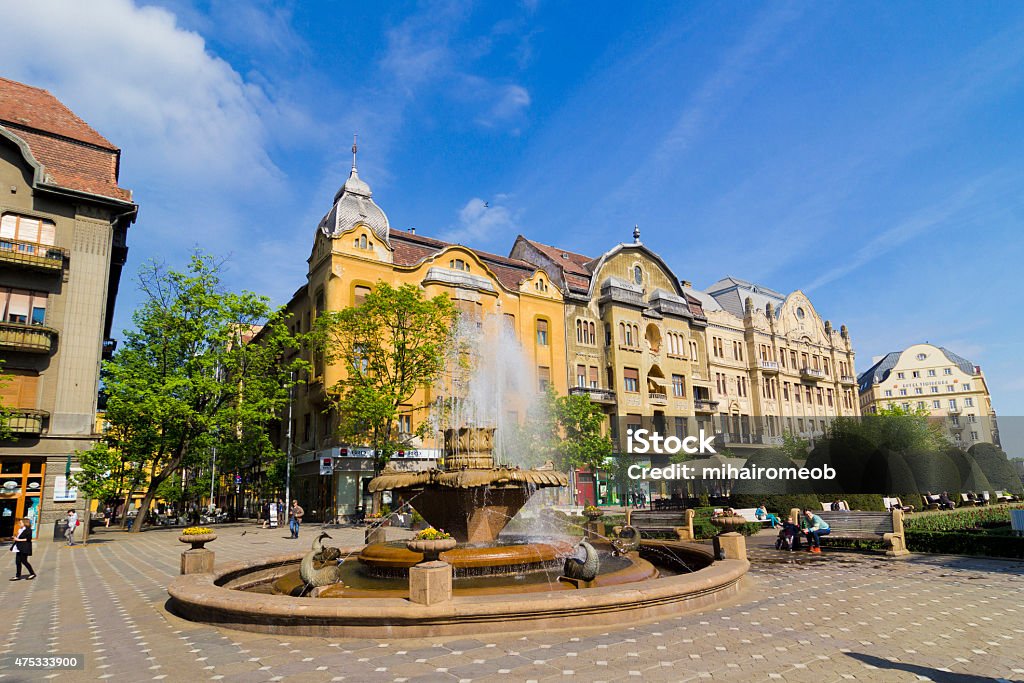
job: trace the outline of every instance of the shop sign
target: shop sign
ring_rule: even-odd
[[[53,502],[73,502],[77,500],[78,496],[77,487],[72,486],[68,487],[67,477],[64,475],[58,475],[54,477],[54,487]]]

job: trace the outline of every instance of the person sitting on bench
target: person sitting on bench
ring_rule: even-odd
[[[759,520],[767,520],[771,523],[771,528],[775,529],[780,522],[779,518],[773,513],[768,513],[766,509],[766,504],[762,503],[755,511],[755,518]]]
[[[807,526],[804,530],[810,545],[809,551],[813,553],[820,553],[820,537],[829,534],[831,530],[829,524],[811,510],[805,508],[804,512]]]

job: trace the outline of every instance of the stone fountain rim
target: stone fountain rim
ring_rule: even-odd
[[[344,637],[415,637],[493,632],[514,632],[539,629],[622,625],[622,613],[628,613],[631,619],[651,619],[710,606],[739,592],[740,581],[751,566],[747,560],[719,560],[696,572],[634,583],[572,591],[561,591],[515,594],[456,596],[449,602],[425,606],[400,598],[366,598],[317,600],[243,592],[222,584],[261,569],[270,569],[300,561],[305,553],[291,553],[272,557],[225,564],[212,573],[178,576],[168,586],[172,611],[188,619],[256,632]],[[646,546],[667,548],[711,559],[711,549],[676,541],[645,541]],[[364,545],[343,548],[342,553],[355,554]]]

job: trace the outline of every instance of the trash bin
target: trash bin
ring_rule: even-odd
[[[64,535],[67,528],[67,523],[66,519],[59,519],[54,521],[54,526],[53,541],[65,541]]]

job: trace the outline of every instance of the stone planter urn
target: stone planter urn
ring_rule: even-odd
[[[604,511],[599,509],[595,510],[587,510],[585,509],[582,514],[591,521],[595,521],[600,518],[604,515]]]
[[[424,557],[424,562],[437,561],[440,553],[454,548],[457,544],[457,540],[453,538],[428,540],[426,539],[412,539],[407,542],[407,547],[410,551],[422,553]]]
[[[189,535],[183,534],[178,537],[178,540],[183,543],[191,544],[193,550],[203,550],[206,543],[214,541],[218,536],[214,533],[207,534],[197,534]]]
[[[741,516],[737,515],[724,515],[716,517],[712,517],[710,521],[715,526],[720,529],[720,534],[735,532],[746,524],[747,520]]]

